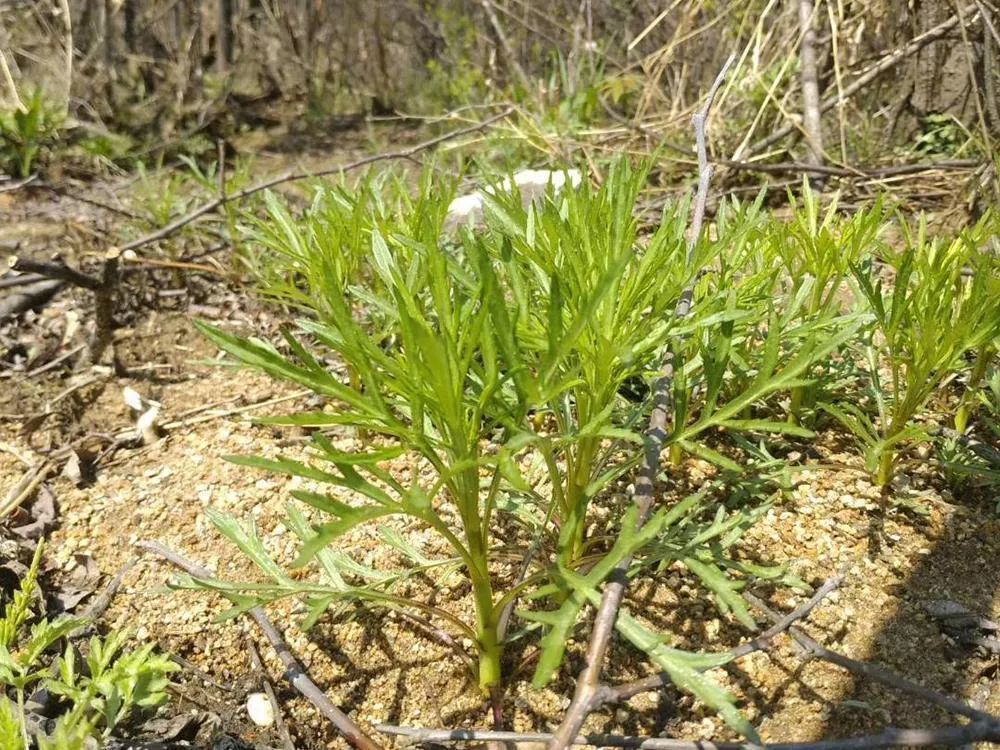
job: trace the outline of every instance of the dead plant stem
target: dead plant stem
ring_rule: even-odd
[[[549,742],[548,750],[564,750],[572,744],[589,713],[593,710],[601,690],[600,678],[604,661],[627,584],[627,574],[633,558],[630,554],[616,566],[603,590],[601,602],[595,616],[587,651],[585,665],[577,680],[574,696],[556,733]],[[668,434],[667,425],[674,368],[673,354],[671,350],[665,357],[662,372],[654,387],[654,404],[645,438],[644,460],[635,481],[632,495],[633,505],[637,510],[637,528],[644,525],[653,504],[656,478],[660,468],[660,457]],[[693,118],[699,164],[699,181],[693,212],[688,254],[689,264],[701,236],[710,182],[713,169],[708,160],[706,138],[706,123],[715,96],[736,57],[731,54],[709,91],[704,106]],[[686,317],[690,309],[693,291],[690,287],[682,294],[675,311],[678,318]]]

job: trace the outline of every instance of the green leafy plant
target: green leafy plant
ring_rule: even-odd
[[[315,427],[350,425],[387,438],[388,444],[357,453],[343,453],[319,433],[313,438],[316,457],[331,467],[328,471],[288,460],[235,459],[240,462],[301,477],[356,493],[368,502],[352,506],[331,493],[296,491],[296,497],[330,517],[302,547],[298,565],[308,563],[318,552],[357,525],[391,515],[409,515],[437,531],[464,564],[473,593],[477,623],[470,630],[479,650],[479,682],[487,690],[500,681],[499,607],[489,572],[490,520],[495,510],[500,477],[496,456],[486,451],[482,442],[483,420],[486,413],[523,413],[528,409],[523,394],[505,392],[501,352],[511,349],[510,332],[489,319],[503,295],[484,257],[472,251],[460,269],[467,283],[449,285],[449,266],[460,262],[436,243],[401,246],[402,238],[386,238],[376,231],[371,236],[373,270],[379,277],[385,295],[366,295],[366,301],[392,317],[399,335],[399,344],[386,351],[380,336],[360,325],[351,308],[350,292],[332,297],[324,321],[303,320],[300,330],[337,355],[358,374],[362,389],[346,386],[289,332],[285,338],[296,359],[284,358],[271,346],[235,337],[208,326],[199,326],[216,344],[233,355],[276,376],[299,383],[343,404],[338,412],[294,415],[276,422]],[[414,477],[400,481],[379,465],[402,454],[415,454],[427,462],[436,478],[426,487]],[[457,533],[447,520],[451,511],[459,518]],[[484,471],[489,489],[480,488]],[[504,409],[493,403],[509,399]],[[411,255],[413,263],[400,262]]]
[[[9,173],[22,178],[30,175],[45,151],[58,141],[59,134],[64,122],[64,118],[60,110],[47,100],[41,90],[35,90],[20,107],[0,113],[0,168]]]
[[[986,457],[977,452],[974,446],[968,445],[962,429],[962,438],[949,437],[939,441],[938,454],[945,472],[945,477],[954,488],[968,489],[977,488],[995,491],[1000,488],[1000,466],[996,461],[996,450],[990,450]],[[1000,445],[1000,369],[994,368],[992,372],[983,376],[980,388],[967,390],[963,397],[963,404],[969,396],[977,408],[976,424],[981,440],[987,445]],[[1000,498],[995,503],[995,510],[1000,514]]]
[[[995,373],[992,379],[985,381],[990,365],[996,360],[1000,347],[1000,341],[995,340],[986,342],[979,347],[976,352],[973,366],[970,372],[954,418],[955,429],[961,433],[965,433],[977,406],[986,398],[984,392],[979,389],[985,382],[995,394],[997,377]]]
[[[913,147],[915,153],[926,156],[955,155],[961,152],[964,146],[968,145],[972,138],[967,128],[956,118],[952,115],[944,114],[930,114],[921,119],[922,133],[917,139]]]
[[[824,403],[822,407],[855,434],[864,447],[867,466],[878,486],[887,486],[894,474],[899,447],[924,436],[927,431],[913,420],[938,387],[965,367],[964,355],[995,339],[1000,327],[1000,280],[997,275],[995,257],[982,249],[995,221],[987,216],[976,225],[949,241],[929,238],[924,218],[915,232],[906,228],[906,246],[901,252],[886,252],[885,268],[894,277],[890,285],[883,271],[873,260],[852,267],[859,297],[873,319],[865,334],[862,354],[871,393],[877,411],[874,420],[854,402]]]
[[[815,369],[837,352],[858,332],[860,322],[856,316],[842,315],[835,305],[818,305],[814,314],[808,308],[817,299],[814,280],[805,277],[795,285],[775,249],[775,237],[787,233],[787,228],[762,215],[760,198],[747,206],[732,202],[721,205],[716,220],[716,253],[693,289],[693,321],[670,342],[677,373],[673,383],[673,430],[667,441],[673,465],[680,466],[685,453],[696,455],[730,472],[740,472],[737,462],[712,448],[702,437],[716,430],[812,437],[812,432],[794,421],[788,422],[775,402],[779,397],[812,386]]]
[[[188,169],[187,179],[199,187],[206,197],[228,195],[238,192],[249,185],[251,172],[251,161],[247,159],[237,159],[232,169],[228,172],[225,164],[215,161],[204,167],[189,155],[182,155],[178,158]],[[239,224],[241,210],[235,202],[226,202],[221,207],[225,229],[224,234],[225,239],[232,244],[231,256],[236,266],[233,271],[244,271],[239,266],[248,264],[240,242],[241,234]]]
[[[514,331],[513,372],[532,374],[530,387],[550,397],[533,405],[532,432],[523,432],[516,446],[539,452],[545,463],[551,500],[532,496],[551,511],[560,531],[558,544],[563,564],[571,565],[584,553],[587,512],[591,499],[632,465],[618,459],[624,443],[641,443],[633,427],[648,407],[640,393],[632,403],[620,393],[631,383],[640,386],[654,370],[676,323],[672,310],[697,269],[686,262],[685,207],[668,208],[656,230],[639,245],[633,208],[646,177],[645,169],[634,170],[624,161],[617,162],[599,192],[585,184],[560,199],[526,206],[518,192],[494,196],[488,209],[491,232],[467,238],[489,256],[506,290],[501,316]],[[525,482],[515,480],[515,486],[525,489]]]
[[[834,195],[822,213],[818,198],[804,177],[802,185],[801,205],[790,192],[791,219],[787,222],[772,221],[766,241],[784,269],[787,288],[784,293],[786,299],[795,300],[804,294],[804,300],[796,312],[796,318],[803,322],[827,319],[840,313],[845,304],[843,294],[853,266],[870,257],[878,257],[880,250],[880,235],[886,223],[881,200],[868,207],[856,210],[847,218],[839,212],[838,196]],[[815,403],[816,389],[814,385],[805,385],[792,389],[788,420],[797,423],[801,420],[803,408],[811,408]],[[830,374],[832,370],[827,366],[822,373],[813,372],[814,380]]]
[[[701,271],[721,262],[745,233],[736,219],[718,242],[700,244],[688,258],[685,206],[670,207],[650,236],[639,238],[634,210],[647,173],[620,160],[597,190],[588,185],[527,204],[517,192],[498,191],[488,201],[486,230],[442,236],[448,194],[425,175],[419,196],[387,208],[373,192],[321,188],[301,219],[270,198],[269,213],[253,227],[254,241],[276,254],[266,290],[305,314],[279,345],[236,336],[211,326],[198,326],[218,346],[245,364],[308,388],[330,401],[325,410],[264,420],[315,430],[307,459],[236,457],[235,462],[299,478],[293,497],[312,508],[313,517],[290,507],[286,524],[302,542],[294,568],[317,562],[325,580],[317,584],[293,578],[269,556],[254,529],[218,513],[209,515],[218,529],[256,563],[266,582],[188,581],[184,584],[216,589],[234,604],[228,616],[287,595],[305,599],[309,625],[331,607],[351,602],[397,609],[438,621],[473,643],[479,686],[495,696],[502,684],[502,649],[508,640],[542,628],[546,655],[535,682],[546,682],[562,661],[562,649],[581,609],[619,561],[638,554],[637,565],[686,565],[715,596],[719,607],[749,627],[753,623],[735,595],[743,579],[770,573],[728,560],[725,552],[759,516],[760,503],[727,509],[701,495],[657,512],[637,534],[633,518],[611,518],[603,532],[588,534],[594,500],[635,465],[636,425],[651,409],[643,382],[654,374],[671,342],[760,309],[732,312],[702,285],[692,316],[677,318],[677,302]],[[699,442],[711,430],[810,433],[786,422],[740,418],[753,404],[799,383],[806,368],[851,335],[848,327],[782,358],[784,328],[772,317],[759,367],[719,399],[732,377],[725,357],[707,363],[711,392],[667,438],[738,473],[742,467]],[[741,730],[751,732],[727,694],[699,672],[722,657],[661,650],[662,638],[626,616],[619,622],[623,635]],[[398,592],[395,586],[416,572],[444,577],[463,576],[471,592],[472,620]],[[366,522],[380,524],[380,537],[406,560],[403,571],[379,571],[351,559],[346,535]],[[392,514],[408,517],[435,531],[450,552],[443,557],[426,555],[381,521]],[[495,568],[512,554],[522,558],[523,577],[498,590]],[[340,450],[326,431],[346,426],[365,432],[362,449]],[[522,612],[524,627],[509,636],[505,620],[518,600],[541,605]],[[701,385],[683,392],[688,404]]]
[[[130,638],[127,632],[115,631],[105,637],[93,636],[89,642],[82,662],[73,643],[67,643],[61,656],[55,658],[54,672],[47,652],[60,641],[74,635],[89,623],[83,618],[62,616],[54,620],[38,619],[28,628],[32,618],[31,605],[35,595],[42,548],[39,543],[29,569],[0,619],[0,684],[5,688],[0,694],[0,747],[29,747],[29,731],[24,702],[30,688],[42,686],[64,703],[65,710],[58,718],[52,736],[37,735],[39,748],[82,748],[89,738],[106,738],[135,712],[154,709],[167,700],[168,675],[179,669],[167,656],[155,653],[152,644],[130,651],[125,648]]]

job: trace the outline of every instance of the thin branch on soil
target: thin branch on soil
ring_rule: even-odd
[[[970,24],[979,18],[978,11],[975,5],[970,5],[962,10],[962,14],[957,14],[912,40],[908,44],[893,50],[837,94],[826,98],[820,103],[819,110],[823,113],[852,96],[884,73],[918,52],[927,45],[943,37],[959,24],[964,14],[975,14],[975,18],[970,20]],[[777,129],[772,133],[749,147],[745,153],[759,153],[785,138],[800,126],[796,123],[792,123]]]
[[[125,271],[144,270],[148,268],[154,269],[158,268],[162,269],[185,270],[207,274],[217,277],[232,276],[217,267],[185,261],[167,261],[142,258],[131,251],[124,253],[122,258],[128,265]],[[230,246],[229,242],[223,246]]]
[[[108,204],[89,197],[74,193],[63,187],[54,185],[47,183],[42,183],[36,186],[37,188],[71,200],[86,204],[124,217],[134,221],[140,221],[149,224],[154,223],[147,217],[141,216],[125,209]]]
[[[996,718],[967,704],[926,687],[871,663],[861,662],[827,649],[798,628],[793,626],[788,629],[789,634],[805,651],[803,658],[818,658],[841,667],[854,674],[859,675],[917,697],[952,713],[970,718],[978,722],[998,722]],[[747,592],[744,597],[750,604],[765,614],[773,621],[777,621],[778,617],[762,600]]]
[[[80,344],[70,349],[57,357],[42,365],[24,374],[25,379],[35,377],[55,368],[65,361],[73,357],[84,349],[86,345]]]
[[[206,422],[238,415],[256,409],[274,405],[301,398],[311,394],[311,390],[304,390],[277,397],[210,414],[202,414],[189,418],[178,419],[161,425],[162,429],[168,431],[183,427],[187,427]],[[197,410],[193,410],[187,413],[195,413],[215,408],[213,405]],[[134,428],[129,428],[123,432],[129,432],[134,435]]]
[[[627,585],[627,572],[632,560],[631,554],[616,566],[603,590],[602,597],[594,622],[587,650],[585,665],[578,678],[573,699],[557,731],[549,743],[549,750],[565,750],[577,735],[586,718],[600,699],[601,686],[600,679],[604,661]],[[654,406],[646,433],[643,463],[634,483],[632,502],[638,512],[636,526],[643,527],[654,501],[656,478],[660,468],[660,457],[668,433],[667,424],[674,365],[672,351],[665,357],[663,370],[654,387]],[[713,170],[708,160],[706,140],[706,123],[715,96],[736,57],[731,55],[714,81],[702,108],[693,118],[699,164],[699,181],[693,212],[688,258],[689,263],[701,236],[710,182]],[[688,314],[694,290],[689,287],[683,294],[677,306],[676,316],[681,319]]]
[[[429,636],[448,648],[473,672],[476,668],[476,663],[463,646],[450,634],[446,631],[437,627],[427,619],[413,614],[402,609],[393,609],[392,612],[406,620]]]
[[[120,251],[133,250],[167,238],[203,216],[211,213],[226,204],[242,200],[250,196],[286,183],[348,172],[378,162],[391,160],[408,159],[419,153],[429,150],[441,144],[488,128],[495,123],[506,118],[514,111],[511,107],[479,123],[444,134],[402,150],[377,154],[343,165],[313,172],[292,172],[225,196],[221,196],[202,205],[158,230],[138,238],[121,246]]]
[[[51,461],[45,461],[38,466],[29,469],[15,486],[11,488],[7,495],[0,503],[0,519],[4,518],[29,498],[42,483],[56,468],[56,464]]]
[[[11,455],[28,468],[34,467],[36,463],[29,454],[26,453],[16,446],[6,441],[0,440],[0,452],[6,453]],[[20,415],[15,415],[15,419]]]
[[[43,306],[63,288],[66,282],[56,279],[45,279],[33,274],[28,278],[35,279],[32,283],[24,285],[14,285],[14,291],[4,295],[0,301],[0,323],[25,311]]]
[[[186,659],[175,654],[173,654],[168,658],[176,664],[189,672],[202,682],[225,692],[231,693],[236,692],[236,688],[232,685],[226,685],[215,680],[206,672]]]
[[[25,178],[1,185],[0,186],[0,193],[12,192],[30,184],[39,178],[38,173],[35,173]],[[0,50],[0,60],[3,60],[3,52]]]
[[[736,170],[766,173],[808,173],[848,178],[880,178],[936,171],[965,171],[975,169],[983,164],[982,160],[969,159],[943,160],[937,162],[892,165],[884,167],[840,167],[825,165],[816,165],[794,162],[770,163],[762,163],[732,160],[718,160],[717,165]]]
[[[966,724],[929,729],[904,729],[888,728],[877,734],[837,740],[830,740],[805,743],[771,743],[764,745],[745,743],[677,740],[668,738],[606,735],[602,734],[580,736],[573,738],[572,745],[633,748],[639,750],[877,750],[881,748],[938,746],[957,747],[976,742],[997,742],[1000,738],[1000,720],[990,718]],[[390,725],[376,725],[375,729],[383,734],[407,737],[412,743],[478,742],[496,742],[534,744],[552,741],[554,735],[550,733],[527,733],[492,731],[423,729]]]
[[[808,601],[776,622],[773,626],[755,638],[732,649],[730,655],[733,660],[770,648],[774,639],[779,635],[787,631],[798,621],[804,619],[831,593],[839,587],[843,580],[843,575],[837,575],[827,580],[813,595]],[[618,703],[642,693],[663,688],[671,684],[670,676],[665,671],[646,678],[615,686],[605,686],[600,692],[599,700],[605,703]]]
[[[303,667],[294,656],[261,607],[249,609],[248,613],[255,620],[286,669],[285,677],[297,691],[310,701],[335,727],[356,750],[383,750],[382,746],[368,735],[346,714],[333,704],[323,691],[311,680]],[[211,572],[158,543],[151,541],[138,541],[135,546],[163,558],[195,578],[208,579],[214,578]]]
[[[42,262],[13,255],[8,258],[7,264],[10,270],[25,273],[32,273],[46,278],[62,280],[79,287],[94,291],[100,288],[101,280],[72,268],[62,263]]]
[[[286,726],[282,715],[282,711],[273,687],[267,676],[262,660],[252,639],[248,635],[245,640],[253,669],[260,677],[260,681],[271,705],[274,713],[276,728],[286,750],[295,750],[295,746]]]
[[[102,616],[104,612],[108,609],[114,597],[120,589],[127,574],[138,562],[138,558],[131,558],[123,565],[109,583],[105,589],[84,611],[81,615],[85,618],[92,621]]]
[[[34,284],[49,279],[45,276],[40,274],[23,273],[23,274],[6,276],[0,277],[0,289],[5,289]]]
[[[86,350],[85,363],[95,364],[111,341],[114,328],[114,300],[119,278],[119,260],[121,253],[117,248],[111,248],[105,253],[100,277],[91,276],[63,264],[37,261],[13,255],[8,258],[7,264],[11,270],[38,274],[53,279],[58,279],[93,292],[95,297],[95,329]]]

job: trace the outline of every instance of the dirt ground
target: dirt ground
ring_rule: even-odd
[[[134,427],[121,393],[125,385],[162,404],[161,424],[179,421],[154,445],[122,444],[99,460],[90,480],[54,474],[46,484],[58,503],[58,522],[47,546],[56,581],[91,558],[106,577],[137,559],[101,622],[103,628],[129,627],[188,662],[170,712],[208,711],[218,715],[227,730],[263,746],[278,746],[277,735],[247,723],[242,707],[247,692],[258,689],[247,652],[246,638],[256,641],[298,747],[344,747],[321,718],[282,681],[280,666],[251,621],[216,621],[227,604],[214,594],[166,589],[176,571],[134,547],[138,540],[158,541],[230,580],[257,580],[255,569],[213,527],[204,513],[210,506],[254,523],[268,550],[282,563],[295,557],[295,536],[281,523],[294,483],[227,463],[225,455],[301,455],[303,443],[294,432],[255,424],[251,418],[303,407],[306,397],[254,373],[204,364],[216,354],[191,326],[192,317],[209,317],[236,330],[274,325],[266,313],[229,304],[231,294],[210,289],[206,301],[180,296],[161,309],[136,316],[120,334],[117,349],[130,374],[6,373],[0,387],[0,496],[22,477],[26,461],[68,445],[96,444],[95,452]],[[822,643],[853,658],[871,660],[995,714],[1000,712],[1000,663],[996,656],[956,640],[924,609],[928,601],[950,600],[994,621],[1000,620],[1000,519],[984,499],[951,494],[927,462],[915,455],[888,502],[866,481],[860,459],[834,435],[824,435],[795,476],[795,486],[741,542],[748,559],[786,564],[813,586],[842,570],[846,581],[809,619],[804,628]],[[487,707],[455,654],[392,613],[356,612],[336,622],[323,619],[308,636],[297,628],[301,610],[290,601],[268,609],[294,652],[331,699],[364,725],[381,723],[457,728],[488,727]],[[713,674],[734,693],[765,741],[808,741],[873,731],[885,726],[934,726],[947,721],[947,715],[894,691],[856,680],[826,662],[803,660],[786,637],[774,652],[755,654]],[[750,635],[730,618],[720,616],[690,578],[675,570],[636,582],[630,593],[629,607],[649,623],[669,630],[680,648],[715,650],[732,647]],[[691,699],[669,690],[634,698],[626,705],[591,716],[585,729],[703,739],[732,736],[713,715]],[[505,710],[510,729],[543,730],[555,727],[568,703],[588,633],[578,630],[560,679],[542,692],[530,689],[530,667],[507,686]],[[50,329],[47,347],[60,339],[67,314],[85,302],[80,294],[64,293],[27,326],[34,332]],[[364,564],[392,567],[396,562],[370,526],[352,534],[347,551]],[[609,660],[609,681],[634,679],[650,670],[626,645],[616,644]],[[390,521],[429,557],[441,551],[426,530]],[[806,594],[761,588],[773,607],[786,613],[805,600]],[[459,588],[437,592],[450,609],[467,612],[468,597]],[[30,432],[24,426],[58,396],[53,416]],[[347,447],[355,438],[347,432],[337,438]]]

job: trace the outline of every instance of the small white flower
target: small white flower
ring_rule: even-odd
[[[478,191],[455,198],[449,205],[448,210],[448,217],[458,221],[464,220],[471,215],[476,215],[481,211],[483,203],[483,197]]]

